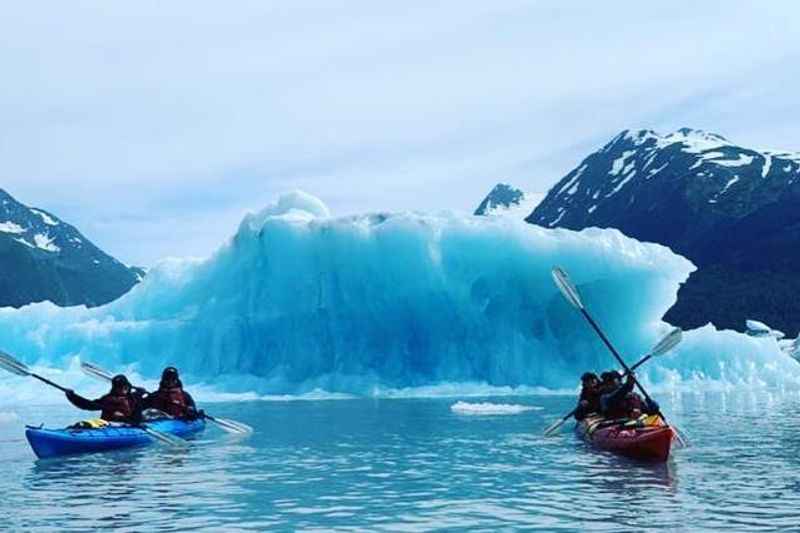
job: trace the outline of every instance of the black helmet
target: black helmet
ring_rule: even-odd
[[[610,371],[606,371],[601,374],[601,378],[603,382],[614,381],[621,379],[621,375],[616,370],[612,370]]]
[[[594,380],[595,381],[599,381],[599,380],[596,374],[592,372],[585,372],[581,377],[581,382],[584,383]]]
[[[112,390],[118,390],[124,387],[131,388],[131,384],[125,375],[120,374],[113,377],[111,382],[112,386]]]
[[[174,367],[168,367],[163,370],[161,378],[162,382],[163,381],[177,380],[179,377],[178,370]]]

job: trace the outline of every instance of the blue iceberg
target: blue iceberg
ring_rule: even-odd
[[[550,269],[556,264],[570,272],[592,313],[631,363],[671,328],[660,320],[694,266],[665,247],[631,239],[612,229],[588,229],[578,232],[537,227],[521,221],[456,214],[381,213],[333,218],[320,199],[293,191],[259,213],[246,216],[234,236],[206,260],[165,260],[151,270],[143,282],[119,300],[98,308],[59,308],[47,303],[0,309],[0,347],[32,364],[63,368],[77,357],[113,368],[133,367],[143,376],[153,378],[167,363],[176,365],[195,382],[217,383],[226,390],[297,394],[319,389],[333,393],[376,394],[392,390],[466,384],[516,388],[573,389],[581,372],[615,367],[613,360],[580,315],[563,300],[551,280]],[[647,364],[640,374],[649,382],[666,386],[696,380],[774,386],[800,382],[800,364],[780,350],[775,338],[756,338],[707,326],[688,333],[676,352]]]

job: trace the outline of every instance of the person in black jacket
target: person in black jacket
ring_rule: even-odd
[[[603,393],[600,397],[600,410],[604,417],[611,419],[628,418],[637,418],[642,414],[657,414],[660,409],[658,404],[654,400],[644,401],[637,393],[633,392],[635,381],[633,374],[628,374],[625,383],[621,383],[621,377],[617,371],[604,373],[604,384]]]
[[[142,389],[134,389],[124,375],[118,375],[113,378],[110,392],[103,396],[94,400],[87,399],[70,390],[66,391],[66,397],[72,404],[80,409],[92,411],[101,411],[100,418],[107,421],[134,424],[140,423],[142,419]]]
[[[574,414],[576,420],[582,420],[591,413],[598,413],[600,410],[600,382],[596,374],[591,372],[587,372],[582,375],[581,379],[582,389],[580,394],[579,401]]]
[[[148,408],[157,409],[173,417],[178,418],[192,420],[197,418],[203,416],[202,411],[198,412],[194,401],[190,394],[183,390],[182,382],[180,381],[177,369],[173,367],[168,367],[163,370],[158,390],[148,394],[144,399],[143,408]]]

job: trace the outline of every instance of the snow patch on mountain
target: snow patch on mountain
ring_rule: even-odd
[[[33,238],[35,243],[36,247],[49,252],[58,252],[62,249],[54,244],[53,245],[54,239],[48,235],[40,234],[35,234]]]
[[[60,223],[48,215],[48,214],[41,210],[33,208],[29,209],[41,218],[44,223],[51,226],[56,226]]]
[[[0,223],[0,232],[18,234],[23,233],[27,230],[16,223],[9,221]]]

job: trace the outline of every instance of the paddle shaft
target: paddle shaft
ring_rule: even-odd
[[[66,393],[70,390],[55,383],[45,378],[34,373],[30,373],[29,375],[34,378],[39,380]]]
[[[653,357],[653,355],[651,354],[646,356],[639,361],[637,363],[630,367],[631,372],[635,370],[640,366],[649,360],[649,359]]]
[[[649,403],[652,403],[652,400],[646,391],[638,381],[632,374],[632,370],[624,361],[621,356],[613,346],[609,340],[585,308],[581,307],[580,309],[582,313],[604,343],[615,357],[618,362],[633,379],[634,383]],[[659,409],[659,415],[665,423],[667,423],[667,419]]]

